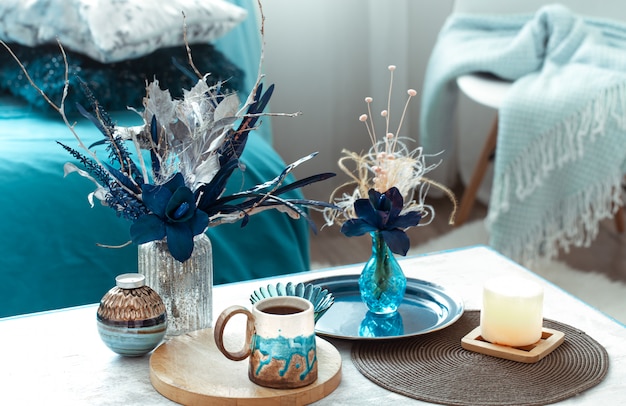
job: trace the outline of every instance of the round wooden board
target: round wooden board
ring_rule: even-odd
[[[248,359],[241,361],[230,361],[216,347],[213,336],[213,329],[204,329],[173,338],[159,346],[152,354],[150,360],[150,375],[151,383],[159,393],[171,400],[186,405],[251,405],[280,404],[299,405],[310,404],[330,394],[341,382],[341,356],[334,346],[320,337],[316,337],[318,369],[318,379],[310,385],[296,389],[273,389],[256,385],[248,379]],[[229,336],[225,336],[225,343],[228,349],[238,349],[242,344],[243,338]]]

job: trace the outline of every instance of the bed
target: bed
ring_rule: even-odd
[[[55,141],[76,146],[76,141],[57,114],[15,90],[19,86],[6,86],[0,100],[0,213],[0,317],[54,309],[96,302],[114,285],[116,275],[137,270],[137,247],[132,245],[117,249],[101,248],[98,244],[117,245],[129,241],[129,222],[116,216],[114,211],[97,203],[92,208],[86,197],[94,188],[88,180],[74,174],[64,177],[63,164],[73,159]],[[275,209],[252,216],[245,229],[238,223],[209,228],[207,232],[213,244],[214,283],[219,284],[286,273],[307,271],[309,267],[308,224],[302,219],[294,220]],[[231,27],[217,31],[209,43],[212,50],[222,54],[221,64],[241,69],[242,75],[238,78],[243,95],[247,95],[257,76],[260,47],[259,33],[255,16],[256,1],[241,0],[229,3],[238,14],[229,20]],[[228,188],[231,192],[252,186],[272,178],[281,172],[285,164],[271,145],[271,127],[266,117],[260,128],[251,135],[242,158],[247,170],[231,176]],[[98,129],[75,112],[69,112],[71,119],[77,121],[76,130],[86,141],[101,139]],[[108,112],[122,126],[136,123],[139,118],[135,112],[119,108]],[[167,3],[174,8],[178,3],[187,6],[203,3],[189,0],[179,0]],[[114,61],[102,62],[122,64],[137,57],[117,56]],[[90,2],[86,0],[67,0],[72,5],[79,8]],[[153,43],[155,53],[170,45],[161,42]],[[21,44],[26,51],[37,44]],[[6,27],[2,27],[5,42],[8,36]],[[40,0],[35,2],[49,5],[49,1]],[[125,3],[149,4],[130,0]],[[1,78],[5,85],[8,79],[6,75]],[[291,196],[300,196],[300,192],[294,192]],[[225,75],[236,76],[229,70]],[[215,1],[220,7],[225,2]]]

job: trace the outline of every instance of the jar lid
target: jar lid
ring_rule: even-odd
[[[125,274],[121,274],[116,277],[116,286],[122,289],[132,289],[141,287],[145,285],[145,277],[143,274],[135,273],[127,273]]]

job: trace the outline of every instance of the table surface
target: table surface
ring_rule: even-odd
[[[154,390],[149,379],[149,356],[134,358],[121,357],[109,350],[99,338],[96,327],[96,304],[29,315],[0,319],[1,358],[0,379],[0,404],[129,405],[139,404],[160,405],[174,404]],[[609,372],[603,382],[580,395],[560,403],[570,405],[615,405],[626,400],[626,327],[618,322],[487,247],[477,246],[402,259],[401,264],[406,276],[436,283],[463,299],[466,309],[480,309],[484,282],[497,276],[508,275],[520,275],[535,278],[545,287],[544,317],[565,323],[584,331],[607,349],[610,359]],[[425,404],[376,386],[357,371],[350,358],[351,341],[331,339],[331,343],[340,351],[343,362],[343,380],[336,390],[318,403],[323,405],[378,404]],[[214,316],[233,303],[249,306],[249,294],[258,287],[277,282],[297,282],[327,276],[360,273],[363,264],[347,266],[285,276],[218,286],[214,287]]]

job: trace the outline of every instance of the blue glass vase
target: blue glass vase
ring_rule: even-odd
[[[403,320],[401,314],[397,311],[390,314],[375,314],[368,311],[361,323],[359,330],[359,336],[364,337],[371,337],[375,338],[388,337],[396,337],[404,334]]]
[[[390,314],[396,312],[404,297],[406,289],[407,280],[400,266],[379,232],[371,232],[372,240],[372,254],[369,260],[365,265],[359,279],[359,285],[361,298],[371,312],[377,314]]]

